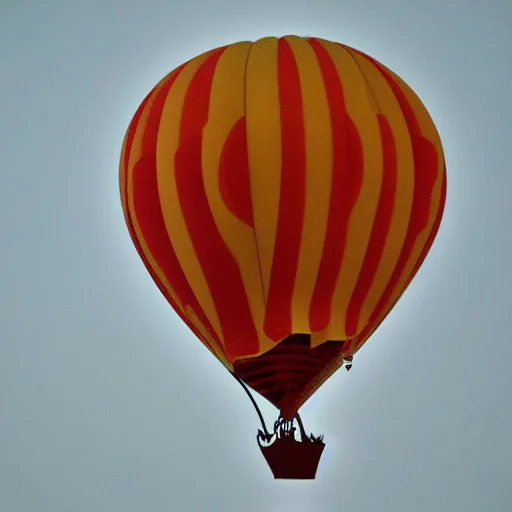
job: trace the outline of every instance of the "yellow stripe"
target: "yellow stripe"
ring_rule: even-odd
[[[428,223],[417,239],[413,250],[396,287],[390,299],[390,304],[393,304],[405,290],[410,276],[424,248],[426,242],[429,236],[440,206],[442,187],[442,177],[444,173],[444,157],[441,142],[436,128],[427,110],[421,101],[408,85],[394,73],[389,71],[406,97],[420,126],[421,134],[427,139],[434,144],[438,155],[438,165],[436,182],[433,191]]]
[[[263,38],[254,43],[249,54],[246,73],[246,103],[248,155],[254,222],[264,294],[267,299],[272,266],[279,208],[282,157],[281,156],[281,136],[277,58],[278,40],[274,38]]]
[[[362,339],[350,344],[345,355],[352,354],[358,351],[373,334],[383,320],[390,312],[407,287],[407,283],[422,251],[431,232],[440,206],[442,187],[442,172],[440,172],[435,186],[433,192],[432,206],[428,224],[426,228],[418,238],[410,257],[399,281],[387,304],[385,306],[382,313],[375,322],[375,326],[369,334]]]
[[[251,313],[258,331],[260,346],[260,351],[265,351],[276,345],[264,335],[262,330],[265,308],[254,229],[248,226],[233,214],[227,207],[222,198],[219,186],[219,163],[224,144],[234,126],[245,113],[245,68],[252,43],[238,43],[227,48],[219,59],[215,72],[212,85],[208,121],[203,133],[203,176],[206,193],[215,222],[222,237],[239,266]]]
[[[422,135],[434,144],[441,158],[443,157],[443,150],[439,134],[435,125],[426,107],[417,95],[406,82],[405,82],[395,73],[388,68],[383,66],[390,75],[392,76],[396,83],[404,94],[418,121]]]
[[[317,278],[323,250],[327,226],[332,180],[333,148],[329,106],[320,67],[314,51],[304,38],[290,36],[285,38],[292,50],[298,69],[301,87],[305,134],[306,174],[306,191],[305,212],[298,266],[292,303],[292,320],[293,332],[309,333],[309,307]]]
[[[215,356],[226,366],[228,370],[233,371],[233,365],[227,358],[220,347],[218,345],[213,339],[206,328],[190,306],[187,305],[185,309],[185,313],[190,323],[196,327],[200,335],[208,342],[205,343],[200,339],[203,343],[212,353]]]
[[[124,206],[131,219],[137,240],[149,265],[160,281],[177,307],[179,313],[183,314],[190,322],[193,327],[197,328],[209,346],[213,347],[215,354],[224,364],[230,368],[229,364],[217,342],[212,337],[205,328],[202,323],[192,311],[189,306],[184,308],[175,292],[155,259],[149,249],[135,215],[133,189],[133,169],[141,157],[144,156],[142,150],[142,139],[147,127],[148,116],[154,102],[161,89],[174,75],[177,71],[172,71],[157,84],[148,97],[146,104],[136,127],[126,169],[122,171],[121,190],[128,191],[128,201],[126,202],[125,193],[121,194]],[[126,144],[127,136],[123,142],[121,162],[124,162],[124,155],[126,151]]]
[[[361,140],[364,164],[363,179],[360,193],[349,220],[345,253],[336,285],[332,303],[332,319],[327,333],[328,339],[347,339],[345,325],[347,308],[360,272],[370,235],[378,203],[382,178],[382,152],[380,142],[380,132],[376,115],[371,102],[366,92],[366,85],[363,77],[353,58],[346,50],[330,42],[321,41],[333,60],[343,87],[347,112],[353,121]]]
[[[395,144],[397,157],[397,182],[394,208],[388,235],[375,277],[361,311],[357,332],[361,332],[369,320],[370,316],[384,292],[398,260],[405,238],[411,213],[414,188],[414,159],[409,131],[400,106],[390,86],[377,68],[368,60],[356,52],[351,52],[364,76],[381,112],[389,122]]]
[[[181,267],[199,303],[219,338],[223,339],[222,331],[218,315],[205,277],[189,235],[180,205],[175,176],[174,158],[179,144],[180,125],[183,107],[186,93],[193,77],[200,66],[212,52],[208,52],[191,60],[183,69],[175,81],[165,102],[161,118],[157,142],[157,173],[158,187],[163,216],[169,238],[174,248]]]
[[[375,325],[371,332],[363,338],[352,343],[347,348],[343,355],[355,354],[373,334],[383,320],[390,312],[407,287],[407,283],[419,257],[432,230],[440,205],[442,186],[442,178],[443,172],[440,172],[439,176],[433,191],[433,197],[431,210],[428,224],[423,233],[419,236],[406,266],[403,271],[402,276],[388,302],[385,306],[381,315],[376,320]]]
[[[444,168],[445,161],[443,147],[438,131],[426,107],[413,90],[397,75],[388,69],[386,68],[389,73],[391,74],[406,97],[418,121],[422,135],[434,145],[438,154],[438,176],[436,186],[441,186],[442,178],[445,173]],[[434,216],[437,214],[434,211]]]
[[[146,258],[150,266],[169,294],[175,302],[181,313],[184,313],[184,308],[176,294],[172,288],[165,275],[150,251],[139,224],[135,213],[133,179],[133,170],[138,161],[143,157],[142,144],[143,137],[146,130],[149,114],[152,106],[165,81],[161,81],[154,90],[147,102],[143,110],[135,131],[128,162],[126,181],[128,196],[128,208],[137,239]]]
[[[417,238],[414,248],[409,258],[396,287],[390,299],[390,304],[393,304],[405,290],[409,278],[421,254],[432,229],[438,211],[440,206],[441,192],[442,188],[441,173],[439,173],[436,184],[433,190],[431,206],[428,223],[426,227]]]
[[[414,114],[419,123],[422,135],[433,143],[438,153],[438,175],[433,191],[428,223],[424,230],[418,238],[412,252],[399,281],[385,309],[376,322],[376,327],[363,339],[359,340],[351,349],[352,353],[356,352],[371,336],[382,320],[389,312],[388,308],[393,306],[405,290],[408,281],[434,225],[441,203],[442,181],[444,173],[444,157],[442,145],[438,132],[427,110],[419,98],[405,82],[393,72],[386,68],[386,69],[393,77],[405,95],[414,112]]]

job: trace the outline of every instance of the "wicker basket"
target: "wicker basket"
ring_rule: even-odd
[[[260,444],[260,448],[267,462],[271,469],[275,479],[315,479],[316,474],[320,458],[325,447],[324,442],[319,440],[313,441],[309,440],[300,442],[293,439],[283,438],[278,438],[272,444],[265,446]]]

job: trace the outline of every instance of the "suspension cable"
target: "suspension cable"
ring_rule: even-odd
[[[258,415],[265,435],[268,440],[271,436],[268,431],[262,414],[254,398],[245,384],[234,372],[230,372],[232,376],[236,379],[241,386],[249,397]]]

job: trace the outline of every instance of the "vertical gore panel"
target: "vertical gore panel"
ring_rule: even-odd
[[[313,39],[308,40],[314,50],[319,62],[327,95],[331,117],[331,124],[333,147],[333,171],[328,221],[324,248],[310,308],[310,327],[313,332],[325,329],[331,320],[331,305],[336,283],[341,266],[346,243],[348,220],[358,194],[361,182],[362,164],[362,158],[360,144],[356,131],[346,112],[345,102],[342,83],[335,67],[328,53],[321,44]],[[350,143],[356,143],[355,151],[348,148]]]
[[[393,137],[389,124],[384,116],[379,115],[379,124],[381,132],[383,155],[383,179],[377,211],[373,226],[371,235],[360,274],[348,308],[346,329],[349,336],[355,335],[358,328],[359,317],[363,303],[369,291],[379,265],[389,231],[395,200],[397,173],[397,156]]]
[[[279,42],[278,53],[279,91],[281,118],[282,162],[279,214],[271,275],[264,326],[265,333],[275,342],[291,333],[292,324],[291,305],[298,262],[304,213],[305,197],[305,155],[304,126],[300,82],[296,62],[288,43],[283,38]]]
[[[220,234],[210,210],[204,187],[202,171],[202,131],[207,121],[210,91],[216,65],[221,54],[220,50],[207,59],[199,69],[192,80],[186,95],[181,123],[180,144],[175,157],[175,174],[180,203],[188,230],[205,276],[221,323],[223,334],[224,348],[229,360],[258,351],[258,339],[239,269]]]

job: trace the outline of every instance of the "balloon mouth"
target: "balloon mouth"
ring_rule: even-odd
[[[318,346],[311,348],[311,334],[291,334],[269,351],[258,356],[239,360],[234,363],[234,373],[250,387],[264,397],[280,411],[282,417],[287,420],[291,420],[303,404],[316,389],[337,369],[343,364],[342,352],[345,347],[345,340],[329,340]]]

